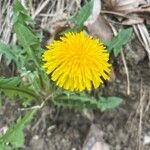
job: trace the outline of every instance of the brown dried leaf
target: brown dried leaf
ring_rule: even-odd
[[[96,21],[92,24],[89,24],[85,27],[87,27],[88,32],[90,32],[90,33],[93,37],[97,37],[103,41],[106,40],[111,40],[113,36],[113,34],[110,26],[107,20],[106,18],[105,20],[105,17],[101,15],[100,14]]]
[[[141,18],[146,21],[147,24],[150,24],[150,5],[145,5],[147,6],[144,6],[137,8],[134,9],[129,11],[128,14],[129,15],[130,15],[133,14],[131,15],[135,14],[139,16]]]
[[[140,13],[144,14],[148,14],[146,15],[150,14],[150,6],[148,5],[146,5],[144,6],[130,10],[128,13],[135,13],[142,14]]]
[[[109,146],[104,142],[103,137],[103,132],[98,129],[98,127],[97,127],[93,124],[91,127],[86,139],[83,146],[82,150],[109,150]]]
[[[101,6],[101,0],[94,0],[93,3],[93,8],[92,13],[84,24],[87,29],[93,37],[97,37],[101,39],[102,40],[107,40],[112,38],[112,32],[108,22],[107,21],[103,16],[99,15],[100,14]]]
[[[115,81],[116,77],[116,75],[113,67],[112,65],[110,74],[110,78],[109,82],[111,82]]]
[[[48,33],[47,36],[48,34],[48,39],[46,39],[45,43],[44,41],[45,44],[50,43],[54,40],[58,40],[61,33],[61,32],[65,31],[66,27],[67,28],[66,24],[66,20],[65,19],[61,19],[63,20],[59,20],[54,22],[49,23],[49,24],[44,22],[41,24],[41,28],[42,28],[44,32]]]
[[[128,13],[129,11],[134,9],[140,6],[141,5],[146,4],[146,1],[144,0],[106,0],[108,1],[104,1],[106,9],[110,11],[120,12],[124,13]]]
[[[129,25],[140,24],[144,22],[145,21],[148,25],[150,22],[150,5],[144,0],[125,0],[127,1],[121,0],[107,0],[109,1],[104,1],[105,8],[107,9],[106,13],[108,13],[116,15],[118,20],[124,25]],[[104,12],[106,11],[101,11]]]

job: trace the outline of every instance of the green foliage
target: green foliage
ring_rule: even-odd
[[[50,90],[50,80],[46,73],[42,70],[38,71],[39,70],[35,71],[32,71],[32,73],[29,69],[28,71],[24,68],[23,70],[22,68],[21,75],[24,79],[25,77],[25,81],[26,80],[24,84],[26,85],[27,83],[27,87],[29,85],[31,86],[29,86],[32,91],[34,91],[35,94],[40,96],[41,93],[44,92],[48,92],[49,94]]]
[[[9,45],[2,42],[0,42],[0,55],[1,53],[4,57],[4,59],[7,65],[9,65],[12,61],[15,62],[15,63],[17,67],[17,69],[19,69],[23,67],[21,66],[25,66],[25,60],[24,51],[15,45]]]
[[[30,86],[25,86],[21,85],[21,81],[19,77],[15,77],[9,78],[0,77],[0,91],[1,91],[7,96],[12,99],[17,96],[18,96],[23,99],[27,100],[34,99],[38,99],[38,96],[34,94],[35,92],[28,87]]]
[[[93,2],[92,1],[86,2],[84,6],[80,8],[80,10],[69,20],[75,24],[75,27],[71,29],[68,29],[67,32],[76,32],[74,31],[78,32],[82,30],[83,30],[84,24],[84,23],[88,18],[91,14],[93,5]]]
[[[84,22],[87,20],[91,13],[93,4],[91,0],[90,2],[86,2],[86,4],[73,16],[70,20],[78,26],[83,26]]]
[[[33,45],[37,45],[35,44],[39,43],[39,39],[38,41],[37,36],[32,33],[29,29],[30,28],[28,28],[21,24],[15,24],[14,26],[15,30],[15,34],[16,33],[21,44],[24,48],[27,48]]]
[[[116,36],[110,41],[106,41],[105,43],[108,48],[109,52],[112,52],[113,50],[114,55],[117,57],[120,52],[122,47],[127,43],[129,42],[132,36],[133,30],[132,28],[126,28],[128,29],[123,29],[119,32],[117,36]]]
[[[28,14],[27,12],[18,0],[15,0],[13,10],[13,27],[18,39],[20,44],[20,48],[16,46],[11,46],[0,42],[0,53],[2,53],[8,65],[12,60],[16,63],[17,69],[17,73],[19,73],[19,77],[8,78],[0,77],[0,91],[1,91],[7,96],[12,99],[17,96],[18,97],[23,100],[23,103],[30,101],[34,99],[39,99],[42,97],[41,94],[44,90],[48,91],[49,85],[48,87],[49,81],[49,80],[46,74],[41,67],[41,54],[42,50],[40,46],[40,40],[39,35],[32,30],[32,26],[34,26],[34,23],[31,18]]]
[[[102,97],[100,97],[100,102],[99,104],[102,112],[103,111],[110,109],[115,108],[121,104],[122,103],[122,99],[118,97],[113,96],[111,97],[106,97],[108,98]]]
[[[28,61],[33,61],[35,63],[36,67],[40,67],[41,61],[40,57],[41,57],[42,50],[40,46],[40,40],[39,35],[32,30],[30,25],[33,25],[33,22],[30,16],[28,16],[27,12],[23,7],[18,0],[15,0],[14,5],[13,12],[13,27],[15,32],[17,36],[17,38],[19,42],[26,52],[27,53]]]
[[[117,107],[120,103],[121,105],[122,99],[118,97],[111,97],[103,98],[105,97],[100,97],[100,99],[97,99],[93,97],[89,96],[85,94],[77,94],[79,95],[72,93],[70,94],[61,94],[56,96],[53,101],[57,106],[60,106],[72,108],[79,108],[79,109],[83,108],[94,109],[98,109],[102,111],[103,111]]]
[[[13,23],[15,24],[16,23],[20,23],[26,25],[30,23],[34,24],[33,20],[32,19],[28,14],[28,12],[21,4],[18,0],[16,0],[14,1],[13,10]]]
[[[0,94],[0,110],[2,106],[2,96]]]
[[[26,125],[32,120],[33,116],[34,115],[36,111],[35,110],[33,111],[28,112],[23,116],[25,117],[21,118],[18,119],[16,124],[15,124],[7,130],[7,131],[4,135],[0,137],[0,150],[10,150],[21,147],[22,145],[23,147],[24,141],[24,136],[25,136],[23,131]]]
[[[4,55],[6,60],[6,64],[9,65],[10,64],[12,60],[16,60],[16,56],[19,57],[17,56],[19,52],[19,51],[17,47],[15,46],[13,47],[7,44],[0,42],[0,54]]]

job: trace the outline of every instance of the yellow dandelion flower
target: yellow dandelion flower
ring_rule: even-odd
[[[103,44],[97,39],[93,39],[91,35],[85,35],[85,33],[84,32],[76,33],[69,33],[71,32],[67,33],[62,37],[61,37],[59,41],[55,41],[51,44],[48,45],[46,50],[43,55],[44,66],[47,70],[47,74],[51,74],[51,79],[56,82],[56,85],[70,91],[82,91],[86,89],[91,91],[92,83],[94,88],[98,88],[103,82],[102,78],[106,80],[110,79],[109,78],[108,74],[110,73],[110,68],[111,64],[108,63],[109,57],[109,55]]]

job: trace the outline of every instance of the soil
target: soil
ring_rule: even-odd
[[[25,150],[81,150],[89,132],[92,125],[95,125],[103,134],[103,139],[106,144],[110,147],[110,150],[150,150],[150,141],[147,144],[146,141],[149,137],[150,140],[150,100],[150,70],[148,57],[146,52],[138,40],[134,37],[131,42],[126,45],[123,49],[123,51],[129,72],[130,86],[130,92],[131,93],[127,94],[127,81],[125,68],[123,62],[121,55],[116,58],[112,56],[111,60],[113,65],[114,76],[112,81],[106,83],[93,93],[104,96],[117,96],[123,98],[123,103],[117,108],[108,111],[102,112],[95,110],[91,112],[85,112],[81,110],[58,108],[50,102],[38,112],[32,123],[28,125],[25,131],[26,136],[25,141],[25,145],[20,149]],[[23,112],[18,111],[19,105],[19,101],[11,102],[5,98],[0,109],[0,127],[9,127]],[[14,72],[14,68],[13,64],[7,67],[4,63],[0,63],[0,75],[12,76]],[[0,100],[1,103],[1,97]]]
[[[127,94],[127,83],[125,70],[121,56],[116,58],[112,58],[115,77],[115,80],[107,83],[95,92],[104,96],[118,96],[123,98],[123,102],[118,108],[111,110],[103,112],[98,111],[88,112],[89,118],[83,111],[79,111],[68,109],[58,108],[54,106],[50,103],[45,106],[37,115],[32,123],[27,127],[26,131],[26,143],[22,149],[25,150],[81,150],[84,142],[89,131],[91,124],[97,126],[103,133],[103,137],[104,141],[108,144],[111,150],[150,150],[150,144],[144,144],[144,140],[146,136],[150,136],[150,113],[149,109],[150,97],[150,70],[148,64],[149,62],[146,53],[142,47],[137,40],[133,39],[123,50],[126,60],[129,71],[130,83],[130,95]],[[1,126],[9,125],[21,114],[17,111],[18,105],[17,103],[11,103],[5,99],[5,103],[0,110]],[[1,69],[1,73],[6,75],[10,73],[10,69],[5,67],[5,69]],[[89,119],[92,115],[94,119]],[[3,64],[0,68],[4,68]]]

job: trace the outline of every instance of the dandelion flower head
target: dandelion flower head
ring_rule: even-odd
[[[110,68],[111,64],[108,63],[109,59],[109,55],[103,44],[98,40],[100,39],[94,39],[91,35],[87,35],[83,32],[77,33],[76,33],[71,32],[67,33],[63,36],[58,41],[54,40],[51,44],[47,45],[47,50],[44,52],[43,57],[44,65],[43,67],[47,69],[47,74],[51,74],[51,79],[56,82],[56,85],[70,91],[76,91],[91,90],[92,87],[97,88],[103,83],[103,80],[108,80],[109,78]]]

